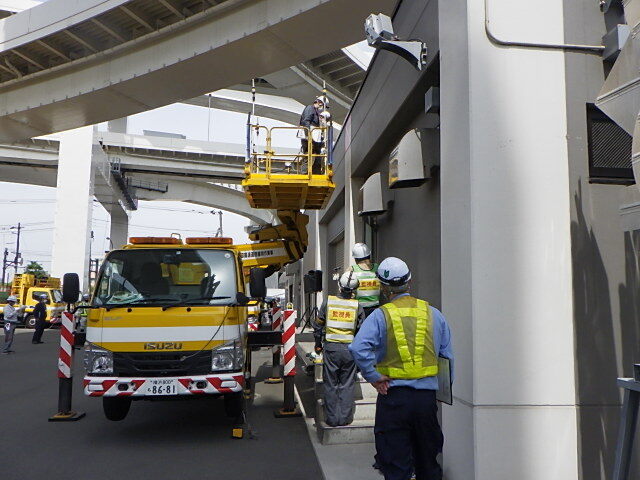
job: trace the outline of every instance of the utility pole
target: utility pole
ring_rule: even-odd
[[[223,226],[222,219],[223,211],[219,210],[219,211],[214,210],[210,210],[213,215],[219,215],[219,226],[214,236],[217,237],[222,237],[223,235]]]
[[[7,247],[4,250],[3,260],[2,273],[2,286],[3,290],[5,288],[6,270],[7,265],[8,261],[8,256],[9,252]]]
[[[21,223],[18,223],[17,227],[11,227],[13,230],[13,228],[17,228],[17,239],[16,246],[15,257],[13,262],[15,271],[14,270],[14,275],[17,275],[18,271],[18,267],[20,258],[20,243],[21,227]]]

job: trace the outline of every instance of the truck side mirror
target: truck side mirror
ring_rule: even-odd
[[[252,268],[250,271],[250,294],[252,298],[262,298],[266,297],[266,273],[264,269],[260,268]]]
[[[77,302],[80,294],[79,282],[79,278],[78,274],[74,273],[66,273],[63,277],[62,291],[63,301],[68,304],[75,303]]]

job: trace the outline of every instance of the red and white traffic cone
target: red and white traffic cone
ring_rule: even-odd
[[[275,416],[279,418],[286,417],[298,417],[302,415],[296,407],[295,396],[295,386],[294,381],[296,372],[295,365],[296,357],[295,340],[297,312],[293,308],[290,303],[284,313],[284,328],[282,336],[282,340],[284,352],[284,396],[282,408],[275,412]]]
[[[50,422],[59,421],[76,421],[84,417],[85,413],[72,411],[72,404],[73,374],[73,353],[75,341],[74,326],[74,315],[68,311],[62,313],[60,345],[58,363],[59,392],[58,403],[58,413],[49,418]]]
[[[280,360],[281,356],[281,346],[274,346],[272,349],[272,373],[270,377],[264,381],[269,384],[283,383]],[[280,331],[282,327],[283,310],[279,307],[274,307],[271,309],[272,321],[272,331]]]

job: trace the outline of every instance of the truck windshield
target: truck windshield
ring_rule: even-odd
[[[94,306],[114,306],[126,304],[145,306],[166,305],[178,302],[182,305],[225,305],[234,301],[237,289],[234,255],[229,251],[222,250],[170,249],[142,249],[117,251],[110,254],[104,263],[94,299]]]
[[[61,303],[63,302],[61,290],[52,290],[53,300],[56,303]]]

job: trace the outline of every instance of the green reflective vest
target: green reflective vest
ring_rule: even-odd
[[[354,338],[359,304],[357,300],[353,299],[342,299],[335,296],[329,296],[327,301],[326,322],[326,328],[325,337],[327,342],[342,343],[351,343]]]
[[[378,264],[373,264],[371,270],[366,270],[357,265],[353,265],[352,269],[359,281],[359,286],[356,292],[356,298],[362,307],[377,307],[380,302],[380,283],[376,274],[378,268]]]
[[[81,317],[88,317],[88,314],[89,310],[87,309],[80,309],[82,310],[78,310],[78,316]],[[87,302],[82,301],[78,303],[78,306],[86,306],[90,304]]]
[[[402,296],[381,307],[386,319],[387,332],[386,353],[384,358],[376,367],[377,371],[394,379],[414,379],[438,375],[438,360],[433,341],[433,320],[431,310],[427,302],[408,296]]]

